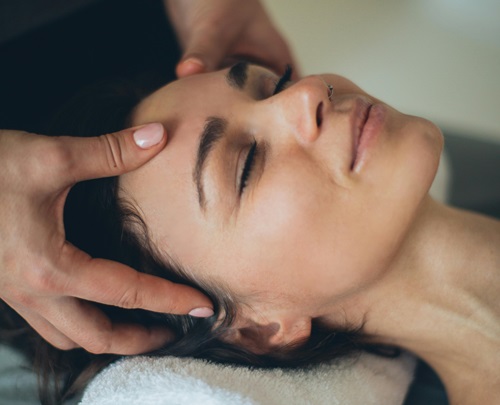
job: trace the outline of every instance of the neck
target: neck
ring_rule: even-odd
[[[428,363],[439,375],[445,385],[452,404],[489,403],[494,399],[500,402],[500,380],[498,369],[500,362],[500,251],[500,222],[480,215],[444,206],[428,198],[422,204],[418,215],[400,250],[383,278],[353,299],[346,307],[356,312],[353,316],[362,315],[365,322],[364,331],[377,342],[398,346],[414,353]]]

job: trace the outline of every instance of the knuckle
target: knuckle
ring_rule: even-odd
[[[169,311],[168,312],[168,313],[175,314],[183,314],[185,310],[183,303],[183,300],[178,295],[174,294],[171,294],[167,295],[163,295],[162,298],[162,306]]]
[[[53,340],[48,343],[50,343],[55,347],[60,350],[64,351],[68,351],[74,349],[78,347],[75,343],[68,339],[64,339],[60,338],[62,339],[51,339]]]
[[[29,182],[31,192],[45,192],[54,188],[58,189],[62,186],[61,181],[75,170],[75,162],[71,148],[64,139],[66,137],[53,137],[39,136],[40,139],[36,140],[31,151],[29,151],[29,159],[24,159],[24,164],[19,167],[20,175]]]
[[[142,300],[136,288],[130,288],[124,292],[118,300],[118,306],[127,309],[141,308],[142,306]]]
[[[96,338],[88,342],[84,345],[81,346],[90,353],[98,355],[98,354],[102,354],[111,353],[112,349],[111,338],[111,332],[102,332],[97,334]]]
[[[10,154],[4,160],[3,172],[8,173],[10,178],[15,179],[21,178],[26,183],[33,187],[46,184],[52,173],[60,171],[61,162],[67,161],[67,153],[62,142],[55,138],[39,135],[34,136],[27,134],[25,140],[18,145],[6,145],[10,150]]]
[[[90,353],[98,355],[101,354],[112,353],[113,346],[114,330],[113,325],[109,319],[103,319],[98,325],[87,330],[86,330],[85,334],[78,336],[78,340],[75,339],[78,344],[84,349]]]
[[[120,172],[125,168],[125,163],[123,149],[122,144],[119,138],[116,134],[109,134],[98,137],[105,151],[106,161],[107,166],[113,171]]]
[[[110,344],[105,342],[99,342],[95,341],[90,343],[86,346],[83,348],[90,353],[97,355],[109,353],[111,348]]]

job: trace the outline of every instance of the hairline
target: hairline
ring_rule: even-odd
[[[171,254],[164,248],[160,247],[150,235],[149,228],[146,222],[141,214],[137,204],[129,197],[121,196],[117,198],[118,206],[125,216],[123,223],[124,228],[133,234],[137,240],[148,253],[165,267],[169,269],[174,273],[187,281],[192,287],[197,289],[204,293],[208,293],[209,296],[217,298],[218,302],[214,303],[218,305],[222,303],[230,306],[236,309],[245,301],[245,298],[234,292],[228,285],[221,281],[216,284],[214,281],[194,276],[195,272],[190,268],[183,265]]]

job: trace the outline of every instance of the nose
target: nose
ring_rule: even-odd
[[[283,131],[294,134],[297,142],[306,145],[315,142],[321,134],[324,115],[328,107],[331,102],[328,96],[331,96],[329,89],[320,76],[309,76],[300,80],[281,92],[276,96],[274,101],[280,110],[279,114],[283,119],[283,124],[289,127],[290,131]]]

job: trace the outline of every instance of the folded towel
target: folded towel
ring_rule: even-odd
[[[167,357],[157,358],[142,356],[123,359],[109,366],[96,376],[86,389],[80,405],[176,405],[193,404],[216,405],[226,404],[237,405],[321,404],[364,405],[402,405],[415,368],[415,358],[406,353],[395,359],[391,359],[363,353],[359,357],[313,367],[306,370],[251,370],[247,368],[215,364],[201,360]]]

